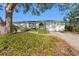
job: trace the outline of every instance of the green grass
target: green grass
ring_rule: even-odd
[[[31,34],[33,33],[25,33],[27,32],[23,33],[11,34],[4,35],[0,35],[0,55],[10,55],[8,56],[12,55],[10,56],[17,55],[21,55],[19,56],[26,55],[66,55],[61,52],[60,54],[59,51],[58,50],[61,50],[57,47],[61,46],[60,47],[65,44],[64,43],[62,40],[60,40],[57,38],[49,36],[41,35]],[[59,52],[55,52],[57,51],[58,51]]]
[[[31,31],[40,33],[41,34],[47,34],[49,32],[47,30],[43,29],[32,29]]]
[[[40,34],[47,34],[48,32],[48,30],[44,29],[37,29],[27,28],[22,29],[25,31],[29,31],[38,32]]]

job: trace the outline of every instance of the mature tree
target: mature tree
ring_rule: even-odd
[[[68,10],[68,12],[66,12],[66,16],[64,17],[64,20],[66,20],[66,22],[69,22],[69,26],[73,28],[72,31],[75,31],[75,30],[77,23],[78,22],[79,18],[77,19],[77,17],[79,16],[79,4],[71,4],[69,5],[68,9],[63,9],[63,8],[66,8],[66,7],[64,7],[62,8],[63,11]],[[66,19],[68,19],[67,21]],[[68,23],[67,23],[68,24]]]
[[[6,16],[6,23],[7,33],[12,33],[12,16],[14,9],[16,5],[17,4],[7,4],[9,3],[5,4],[5,8]]]

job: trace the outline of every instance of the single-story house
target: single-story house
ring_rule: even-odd
[[[36,28],[36,29],[40,28],[41,29],[45,29],[49,31],[64,31],[65,29],[65,23],[62,21],[49,20],[45,20],[47,21],[27,21],[19,23],[18,24],[17,22],[13,24],[20,27],[32,28]]]

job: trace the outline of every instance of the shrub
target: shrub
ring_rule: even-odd
[[[66,24],[65,29],[67,31],[73,31],[74,29],[74,27],[72,26],[67,26]]]
[[[79,32],[79,27],[77,27],[76,29],[75,27],[75,32]]]

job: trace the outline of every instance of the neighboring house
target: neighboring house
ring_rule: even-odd
[[[49,20],[45,21],[27,21],[23,23],[14,23],[16,26],[29,28],[34,28],[39,29],[37,28],[44,29],[45,29],[49,31],[64,31],[65,29],[65,23],[62,21]]]

